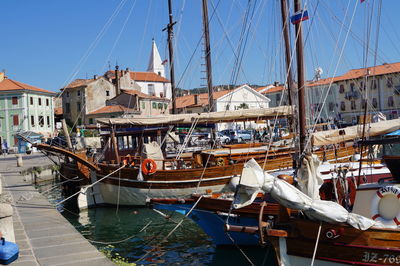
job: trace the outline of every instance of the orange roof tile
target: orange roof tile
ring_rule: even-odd
[[[269,89],[261,93],[263,94],[267,94],[281,91],[285,89],[286,88],[282,85],[278,85],[280,86],[276,86],[272,87]],[[263,88],[265,88],[264,86]]]
[[[140,97],[140,98],[153,99],[168,101],[170,100],[166,98],[156,97],[158,96],[152,96],[141,92],[137,90],[131,89],[122,89],[124,90],[120,90],[124,93],[132,95],[136,95]]]
[[[200,94],[196,94],[188,95],[176,98],[176,108],[194,107],[199,106],[203,106],[208,105],[208,93],[204,93]],[[223,90],[221,91],[213,92],[213,99],[217,99],[227,94],[233,90]],[[198,95],[198,104],[195,105],[195,95]]]
[[[95,80],[96,79],[76,79],[66,86],[64,87],[67,88],[74,88],[84,86]]]
[[[335,77],[339,79],[336,81],[343,80],[354,79],[367,75],[373,76],[376,75],[381,75],[400,72],[400,62],[396,63],[392,63],[388,64],[387,63],[373,67],[362,68],[358,69],[353,69],[345,73],[344,75],[337,77]]]
[[[131,79],[137,81],[157,82],[167,83],[171,82],[169,80],[153,72],[141,72],[129,71]],[[105,76],[109,78],[115,79],[115,72],[114,70],[110,70],[105,73]],[[122,69],[121,73],[124,72]]]
[[[0,91],[8,91],[21,90],[25,90],[41,92],[53,94],[56,94],[53,92],[49,91],[36,87],[20,82],[10,79],[7,78],[0,82]]]
[[[110,106],[105,106],[94,111],[89,113],[89,115],[96,114],[116,113],[120,112],[122,113],[124,112],[135,111],[134,109],[128,108],[124,106],[120,105],[112,105]]]
[[[312,87],[322,85],[328,85],[337,81],[341,80],[341,76],[337,77],[332,77],[321,79],[317,81],[312,81],[305,85],[308,87]]]

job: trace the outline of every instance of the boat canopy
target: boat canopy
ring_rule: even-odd
[[[142,126],[166,124],[170,124],[174,125],[181,124],[190,124],[195,123],[199,124],[210,123],[228,122],[233,121],[262,120],[273,119],[277,117],[284,117],[291,116],[294,111],[294,106],[279,106],[279,107],[251,109],[245,109],[225,111],[202,113],[178,114],[165,115],[143,116],[144,115],[133,116],[129,118],[101,118],[97,119],[98,123],[107,125],[132,126]]]
[[[313,133],[311,137],[311,141],[313,146],[317,146],[334,144],[350,140],[354,140],[362,137],[363,126],[362,124],[339,129],[317,132]],[[400,129],[400,119],[394,119],[374,123],[366,124],[366,129],[365,134],[370,137],[382,135],[395,131]]]

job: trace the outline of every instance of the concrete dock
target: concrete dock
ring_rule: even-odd
[[[0,155],[0,174],[2,175],[3,189],[3,193],[2,198],[11,201],[14,210],[13,221],[16,242],[19,246],[20,250],[19,257],[12,265],[22,265],[26,266],[35,265],[94,265],[98,266],[115,264],[108,259],[84,238],[56,209],[53,205],[30,184],[25,182],[19,173],[25,169],[35,166],[48,165],[52,163],[48,158],[40,153],[23,156],[23,167],[17,167],[16,155]]]

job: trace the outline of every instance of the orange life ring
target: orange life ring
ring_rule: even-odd
[[[155,161],[152,159],[148,158],[143,161],[141,166],[142,172],[146,175],[153,174],[155,173],[157,169],[157,165]]]

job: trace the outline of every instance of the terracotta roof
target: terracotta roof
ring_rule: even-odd
[[[124,93],[132,95],[136,95],[140,97],[141,98],[150,99],[154,99],[166,101],[169,101],[169,99],[165,98],[158,97],[156,96],[152,96],[141,92],[137,90],[131,89],[127,90],[127,89],[123,90],[120,90]]]
[[[90,113],[89,114],[89,115],[96,114],[116,113],[122,112],[121,113],[125,112],[134,111],[136,110],[129,108],[128,108],[121,105],[112,105],[110,106],[105,106]]]
[[[200,94],[196,94],[188,95],[176,98],[176,108],[194,107],[199,106],[203,106],[208,105],[208,93],[204,93]],[[223,90],[221,91],[213,92],[213,99],[217,99],[227,94],[233,90]],[[199,96],[198,97],[198,104],[195,104],[195,95]]]
[[[67,88],[74,88],[84,86],[96,80],[94,79],[76,79],[66,86],[64,87]]]
[[[322,85],[330,85],[328,84],[333,83],[337,81],[341,80],[341,76],[337,77],[333,77],[333,78],[331,77],[323,79],[321,79],[317,81],[313,81],[308,83],[306,86],[309,87],[317,86]]]
[[[276,86],[272,87],[269,89],[261,93],[263,94],[267,94],[281,91],[285,89],[286,88],[282,85],[278,85],[280,86]],[[263,88],[265,88],[264,86]]]
[[[157,82],[168,83],[170,83],[171,82],[167,79],[153,72],[141,72],[129,71],[131,79],[137,81]],[[110,70],[105,73],[105,76],[109,78],[115,79],[115,72],[114,70]],[[125,72],[126,71],[122,70],[121,73]]]
[[[53,94],[56,94],[53,92],[49,91],[36,87],[20,82],[10,79],[7,78],[0,82],[0,91],[8,91],[21,90],[25,90],[41,92]]]
[[[371,76],[376,75],[381,75],[400,72],[400,62],[396,63],[392,63],[388,64],[387,63],[373,67],[362,68],[358,69],[353,69],[345,73],[344,75],[337,77],[335,77],[339,79],[336,81],[343,80],[354,79],[359,78],[368,74]]]
[[[54,108],[54,111],[55,115],[62,115],[63,113],[63,108],[61,107],[56,107],[58,108]]]

